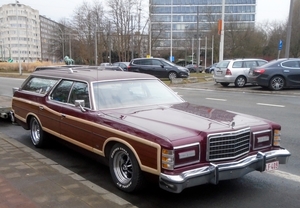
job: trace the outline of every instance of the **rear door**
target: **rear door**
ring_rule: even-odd
[[[282,72],[287,79],[286,82],[287,82],[287,86],[299,87],[300,85],[300,61],[294,60],[288,60],[290,61],[283,62],[282,65],[284,67],[283,72]]]

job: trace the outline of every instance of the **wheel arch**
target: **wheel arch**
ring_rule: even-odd
[[[35,117],[38,121],[41,126],[42,129],[43,127],[43,126],[39,118],[36,114],[32,113],[28,113],[30,114],[27,114],[26,119],[26,124],[29,130],[30,128],[30,122],[33,117]]]
[[[110,151],[115,144],[119,143],[124,145],[128,148],[129,148],[135,157],[138,163],[141,170],[143,171],[157,175],[161,172],[161,167],[160,162],[161,158],[159,153],[156,159],[157,159],[157,169],[154,169],[145,165],[143,165],[141,160],[137,152],[133,146],[128,142],[122,139],[115,137],[110,137],[112,138],[108,138],[103,145],[103,153],[106,160],[109,160],[109,157]],[[161,150],[161,147],[158,145],[159,147],[158,152],[162,151]]]
[[[273,74],[269,80],[269,85],[270,87],[270,83],[273,78],[277,76],[282,78],[284,81],[284,87],[286,87],[287,81],[285,77],[281,74],[274,74],[274,76]]]

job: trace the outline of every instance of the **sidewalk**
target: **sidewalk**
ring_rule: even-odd
[[[31,208],[46,207],[81,208],[101,207],[110,208],[135,208],[132,204],[83,178],[75,173],[61,166],[55,162],[49,159],[11,138],[0,132],[0,208],[17,208],[22,207]]]

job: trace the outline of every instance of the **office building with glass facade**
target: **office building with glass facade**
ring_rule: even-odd
[[[152,50],[168,50],[171,46],[178,49],[185,48],[186,40],[190,40],[200,34],[202,36],[210,32],[213,27],[216,28],[218,23],[222,16],[222,0],[150,0],[149,5],[150,23],[150,27],[152,43]],[[230,29],[234,28],[239,29],[250,25],[254,26],[256,10],[256,0],[225,0],[225,14],[224,29],[226,32],[226,27],[230,24]]]

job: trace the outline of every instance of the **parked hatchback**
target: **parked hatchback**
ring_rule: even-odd
[[[153,75],[157,77],[158,78],[169,78],[170,80],[176,78],[185,78],[189,77],[190,73],[188,69],[184,67],[180,66],[177,65],[162,58],[135,58],[137,59],[132,59],[129,65],[128,66],[128,71],[135,72],[139,72]]]
[[[284,58],[282,59],[274,60],[260,67],[252,68],[249,72],[249,81],[254,84],[274,90],[281,90],[284,88],[300,87],[300,58]]]
[[[249,69],[255,67],[260,66],[266,63],[267,63],[267,61],[262,59],[231,59],[229,60],[224,60],[218,63],[214,71],[213,77],[216,82],[221,84],[223,86],[228,86],[230,83],[234,83],[236,87],[244,87],[245,85],[248,81],[248,77]]]

